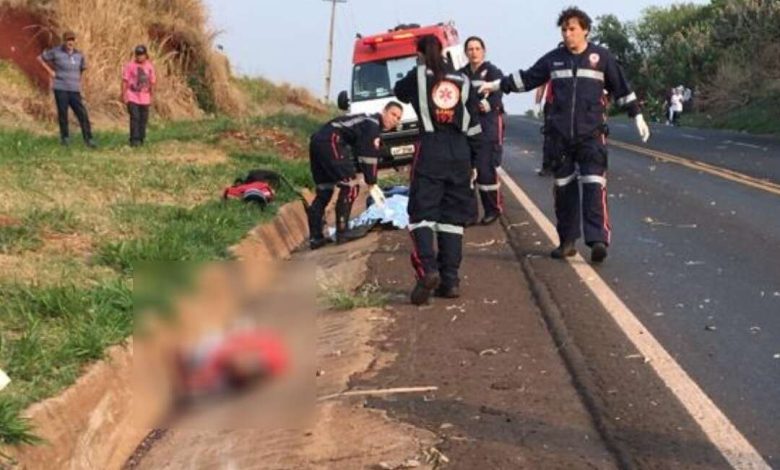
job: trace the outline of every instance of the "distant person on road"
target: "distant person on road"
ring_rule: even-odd
[[[683,112],[683,92],[679,89],[675,89],[670,100],[670,106],[671,124],[675,126],[680,126],[679,119]]]
[[[417,42],[418,65],[396,84],[394,91],[397,98],[413,106],[420,120],[420,146],[412,167],[408,211],[413,249],[411,259],[416,276],[416,283],[410,295],[411,304],[425,305],[432,294],[446,298],[456,298],[460,296],[459,268],[462,261],[464,226],[473,219],[474,183],[477,177],[473,158],[480,150],[473,147],[480,145],[482,129],[478,118],[480,99],[466,74],[455,71],[454,67],[443,55],[442,43],[435,35],[420,37]]]
[[[87,110],[83,103],[81,92],[82,88],[81,81],[83,74],[87,68],[87,64],[84,54],[79,50],[75,48],[76,34],[70,31],[63,34],[63,44],[44,51],[38,58],[39,63],[44,67],[51,77],[57,110],[60,132],[61,144],[67,146],[70,142],[68,115],[68,108],[72,109],[79,122],[85,144],[92,149],[96,147],[93,137]]]
[[[133,147],[143,145],[146,137],[146,131],[156,80],[155,68],[149,58],[146,46],[140,45],[134,49],[134,59],[125,65],[122,75],[122,101],[126,104],[129,115],[130,129],[129,144]]]
[[[489,225],[497,221],[503,210],[503,204],[497,170],[502,161],[504,133],[504,126],[502,93],[498,92],[492,94],[480,101],[478,118],[482,128],[482,145],[474,148],[480,151],[473,156],[477,172],[477,178],[476,185],[483,208],[483,217],[480,224]],[[486,50],[483,40],[473,35],[464,42],[464,49],[470,63],[460,70],[470,79],[473,87],[479,87],[484,83],[502,78],[503,74],[500,69],[485,59]]]
[[[310,236],[309,245],[312,250],[318,249],[333,241],[323,234],[325,211],[337,188],[338,194],[336,205],[336,243],[344,243],[366,235],[350,230],[349,223],[352,206],[359,193],[359,182],[356,176],[356,159],[372,197],[376,200],[381,200],[383,196],[377,185],[377,171],[379,160],[381,132],[396,128],[402,117],[403,109],[400,103],[392,101],[386,105],[381,114],[367,115],[349,115],[337,117],[324,125],[310,137],[309,157],[312,175],[316,188],[316,196],[308,211],[308,221]]]
[[[586,244],[591,248],[591,262],[602,263],[607,258],[607,249],[611,241],[611,227],[607,204],[606,175],[608,164],[606,141],[607,137],[605,91],[614,99],[616,105],[626,109],[635,124],[642,141],[648,141],[650,131],[639,109],[637,98],[616,59],[609,50],[588,41],[592,20],[583,10],[572,7],[561,12],[558,21],[565,47],[554,49],[537,61],[530,69],[518,71],[499,81],[487,83],[480,89],[480,93],[501,90],[505,93],[531,91],[552,79],[555,105],[551,111],[550,119],[551,133],[562,151],[553,163],[555,182],[554,196],[559,246],[550,253],[553,258],[560,259],[576,255],[575,243],[584,230]]]

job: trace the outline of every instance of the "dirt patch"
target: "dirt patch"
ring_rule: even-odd
[[[239,143],[239,145],[246,146],[266,148],[273,150],[285,159],[302,159],[307,157],[307,154],[294,135],[287,131],[277,128],[261,128],[250,131],[229,131],[223,134],[223,138]]]
[[[52,40],[47,23],[43,18],[31,12],[20,8],[0,7],[0,42],[3,46],[0,50],[0,60],[8,60],[17,65],[40,90],[46,90],[49,83],[49,77],[46,72],[37,61],[37,56],[46,48],[50,46]]]
[[[368,398],[367,407],[386,411],[394,419],[436,433],[442,442],[436,447],[451,460],[447,468],[471,469],[478,468],[615,468],[616,464],[597,432],[545,327],[522,272],[500,226],[469,228],[466,233],[462,271],[461,299],[434,299],[430,306],[419,308],[409,305],[408,297],[413,281],[408,259],[408,234],[392,232],[383,235],[380,248],[370,260],[368,281],[377,283],[391,295],[394,322],[388,323],[385,340],[376,345],[380,349],[399,353],[392,364],[377,373],[353,376],[352,388],[386,388],[408,386],[437,386],[438,390],[429,394]]]
[[[218,148],[206,144],[190,142],[171,142],[160,145],[153,155],[149,156],[149,160],[208,166],[227,162],[228,156],[226,152]]]
[[[92,251],[93,245],[92,238],[88,235],[76,233],[69,234],[55,233],[45,233],[42,237],[44,243],[41,249],[42,253],[65,254],[74,254],[83,256],[87,256]]]
[[[10,216],[0,215],[0,227],[8,227],[17,226],[21,225],[22,221],[19,219]]]

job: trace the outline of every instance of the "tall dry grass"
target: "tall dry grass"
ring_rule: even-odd
[[[201,0],[0,0],[0,7],[25,8],[35,12],[51,24],[47,31],[54,44],[65,30],[73,30],[78,34],[77,47],[85,53],[88,63],[88,70],[84,77],[84,95],[93,114],[102,114],[110,118],[124,116],[124,106],[120,99],[122,65],[132,59],[132,49],[139,44],[146,44],[157,70],[158,78],[155,100],[155,110],[158,116],[171,119],[196,117],[202,114],[203,109],[237,115],[243,111],[241,92],[232,86],[230,67],[226,57],[214,50],[213,45],[216,32],[209,28],[207,11]]]

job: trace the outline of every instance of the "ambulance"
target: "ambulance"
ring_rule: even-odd
[[[354,45],[351,90],[339,93],[337,103],[339,108],[351,114],[369,114],[380,113],[388,102],[395,99],[393,92],[394,84],[417,65],[416,42],[420,36],[435,35],[441,42],[446,56],[457,70],[468,63],[453,22],[428,26],[410,25],[400,25],[384,33],[365,37],[358,35]],[[419,143],[418,118],[412,106],[404,103],[403,120],[396,129],[382,134],[382,143],[380,167],[398,167],[411,163]]]

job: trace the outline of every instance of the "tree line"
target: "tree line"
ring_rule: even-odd
[[[622,22],[614,15],[599,16],[593,31],[593,39],[609,48],[622,63],[650,115],[663,116],[664,101],[669,89],[681,84],[694,90],[694,109],[709,114],[729,114],[746,108],[759,109],[780,119],[780,0],[714,0],[705,5],[682,3],[667,7],[651,7],[645,10],[639,20],[632,22]]]

